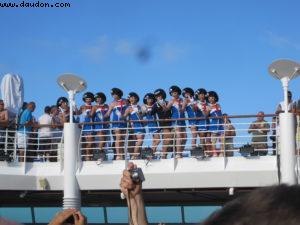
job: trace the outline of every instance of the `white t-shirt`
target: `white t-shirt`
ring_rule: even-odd
[[[41,127],[39,130],[39,137],[51,137],[52,135],[51,130],[52,132],[52,128],[49,126],[45,127]],[[39,118],[39,124],[42,125],[51,125],[52,123],[52,117],[48,114],[44,114],[40,117]]]
[[[279,107],[280,106],[282,111],[286,110],[285,109],[285,102],[283,101],[279,103]],[[288,111],[290,112],[292,110],[294,103],[295,102],[290,102],[288,105]]]

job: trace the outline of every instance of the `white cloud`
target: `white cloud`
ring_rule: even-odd
[[[109,47],[110,49],[108,37],[106,35],[102,35],[97,39],[95,43],[90,46],[83,48],[82,51],[85,55],[93,61],[97,63],[101,63],[102,61],[106,59],[109,53]]]
[[[269,44],[275,47],[282,48],[292,48],[298,50],[300,50],[300,42],[298,42],[294,41],[287,37],[276,34],[270,31],[266,31]]]
[[[92,62],[100,63],[107,58],[112,57],[111,53],[120,56],[125,56],[129,58],[133,58],[141,62],[147,62],[153,58],[157,58],[158,59],[169,63],[176,62],[181,59],[185,57],[188,51],[188,47],[174,42],[163,42],[159,44],[147,43],[150,41],[139,43],[139,41],[134,41],[124,38],[125,39],[114,40],[109,38],[105,35],[101,35],[93,44],[82,49],[82,53],[88,57]]]
[[[188,50],[189,49],[185,46],[183,46],[169,42],[164,44],[160,47],[161,49],[161,55],[164,60],[168,62],[173,62],[178,61],[178,60],[183,58],[186,54]]]
[[[118,41],[115,46],[115,51],[117,54],[124,55],[131,55],[131,56],[135,54],[136,50],[133,45],[130,41],[123,39],[125,40]]]

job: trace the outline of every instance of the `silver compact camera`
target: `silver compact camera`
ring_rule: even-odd
[[[130,169],[129,171],[132,179],[134,183],[140,183],[146,180],[145,179],[145,178],[143,173],[141,169],[142,168],[132,168],[134,169]]]

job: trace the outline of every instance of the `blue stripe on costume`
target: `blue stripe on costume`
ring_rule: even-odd
[[[155,113],[154,115],[153,108],[154,105],[151,106],[145,105],[146,109],[146,112],[144,116],[146,120],[156,120],[157,118]],[[158,127],[158,123],[154,121],[149,121],[151,122],[147,122],[148,130],[149,128],[149,133],[155,133],[159,131],[160,129]]]
[[[85,123],[88,123],[93,122],[93,119],[89,116],[91,116],[92,105],[85,105],[84,108],[83,115],[83,119]],[[83,127],[83,132],[87,133],[85,134],[89,134],[91,133],[93,129],[93,125],[87,124],[85,124]]]
[[[222,124],[224,123],[222,118],[211,118],[210,121],[209,131],[213,133],[223,133],[224,129],[223,125]],[[209,115],[211,117],[218,117],[223,115],[221,109],[220,105],[216,104],[211,104],[210,107],[211,109]]]
[[[173,99],[173,103],[171,107],[171,117],[172,119],[185,118],[185,116],[184,112],[181,112],[183,102],[184,101],[180,98],[176,99]],[[174,120],[176,121],[172,121],[172,126],[185,126],[186,124],[184,120]]]
[[[112,113],[112,121],[120,121],[120,123],[112,123],[112,128],[126,128],[127,126],[126,122],[123,122],[124,119],[121,117],[124,115],[125,111],[127,108],[126,100],[125,99],[121,99],[117,101],[113,101],[117,103],[117,105],[113,108]]]
[[[142,122],[134,122],[134,120],[142,120],[141,115],[140,117],[141,111],[141,109],[139,105],[131,105],[128,107],[132,109],[132,112],[129,114],[129,118],[131,122],[131,126],[133,127],[133,130],[135,134],[140,133],[145,133],[145,131],[144,126]]]
[[[94,122],[105,122],[109,121],[109,118],[104,118],[104,117],[107,112],[109,108],[108,109],[108,105],[104,104],[105,105],[99,105],[95,106],[97,109],[96,108],[96,112],[94,116]],[[98,131],[103,129],[107,129],[109,128],[109,124],[95,124],[94,126],[94,130]]]

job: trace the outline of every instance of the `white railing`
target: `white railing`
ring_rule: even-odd
[[[89,161],[123,159],[136,159],[145,158],[156,160],[167,158],[196,157],[200,158],[209,157],[258,156],[277,154],[278,138],[276,135],[277,125],[277,118],[271,122],[271,117],[266,117],[268,129],[251,129],[252,133],[248,132],[252,121],[257,119],[252,116],[235,116],[231,118],[231,124],[226,123],[220,125],[224,126],[224,131],[219,134],[214,135],[210,135],[206,132],[196,131],[188,125],[188,121],[186,121],[187,126],[181,126],[157,127],[161,130],[155,133],[150,133],[147,126],[143,126],[144,133],[135,133],[132,127],[117,129],[110,128],[99,130],[81,130],[79,143],[80,154],[83,161]],[[38,130],[33,132],[12,130],[7,129],[0,131],[0,160],[7,160],[13,162],[22,162],[26,159],[27,162],[53,162],[62,161],[63,138],[63,134],[62,130],[51,131],[47,138],[40,137]],[[128,121],[129,126],[133,121]],[[82,127],[87,124],[81,124]],[[145,123],[148,121],[140,121]]]
[[[41,137],[38,131],[26,131],[25,128],[22,130],[17,130],[7,129],[0,133],[0,160],[4,161],[4,160],[15,163],[27,161],[28,162],[55,162],[60,161],[63,137],[63,133],[62,130],[57,130],[51,131],[45,136]]]
[[[225,127],[225,131],[215,136],[209,135],[205,132],[191,130],[190,126],[179,126],[159,127],[160,131],[154,134],[150,133],[147,126],[144,127],[145,133],[136,135],[134,132],[135,128],[129,127],[116,130],[121,134],[113,135],[115,130],[111,129],[105,129],[98,133],[93,133],[89,130],[81,130],[80,149],[83,160],[97,160],[99,152],[103,152],[101,160],[124,159],[125,155],[129,159],[138,159],[147,155],[152,159],[158,159],[175,157],[179,158],[184,157],[196,157],[201,155],[203,149],[203,153],[201,157],[222,156],[226,157],[231,156],[251,156],[276,155],[278,145],[276,136],[277,124],[277,120],[265,122],[270,127],[267,132],[262,129],[253,129],[251,134],[248,133],[250,125],[252,124],[253,117],[243,117],[232,118],[233,129],[226,129],[229,124],[220,124]],[[249,153],[240,150],[243,147],[248,147],[248,150],[255,152]],[[116,141],[116,135],[121,139]],[[230,134],[230,132],[235,132],[235,135]],[[140,121],[145,123],[148,121]],[[107,157],[103,158],[104,154]]]

